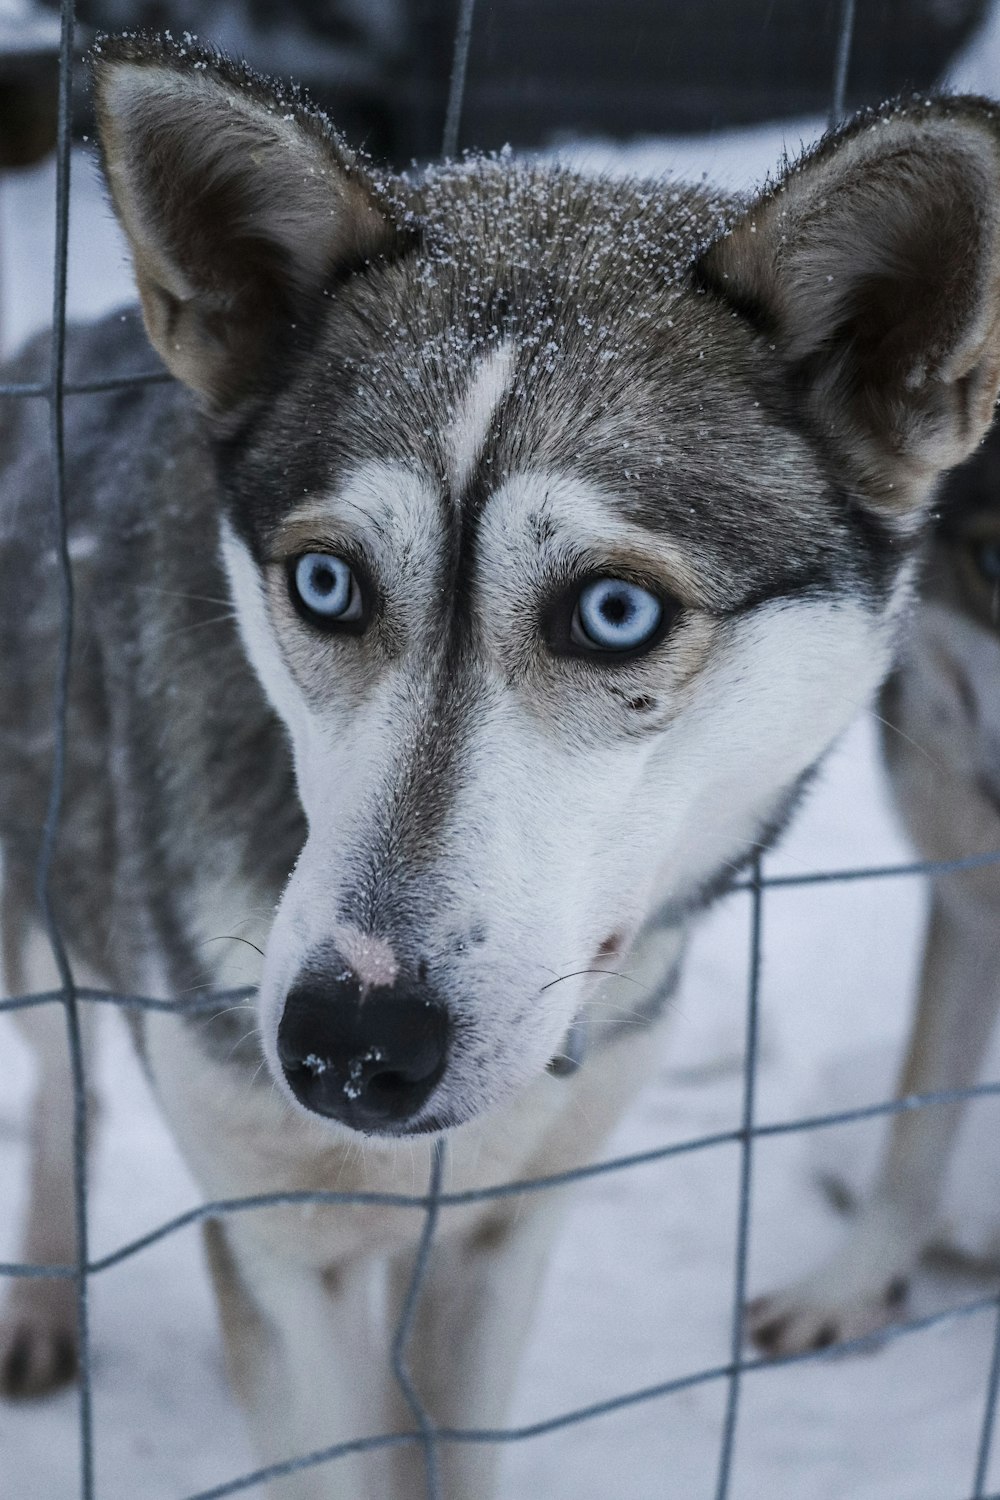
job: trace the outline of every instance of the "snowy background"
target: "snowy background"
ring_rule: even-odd
[[[522,1423],[723,1362],[728,1358],[739,1154],[733,1146],[605,1177],[581,1189],[554,1262],[513,1418]],[[873,1346],[871,1352],[752,1373],[744,1381],[732,1500],[969,1500],[994,1326],[988,1313]],[[908,1018],[926,897],[909,878],[767,894],[758,1119],[782,1119],[888,1096]],[[92,1282],[97,1466],[99,1500],[175,1500],[254,1466],[242,1422],[224,1381],[214,1314],[196,1230],[180,1233]],[[553,1500],[706,1500],[713,1495],[725,1386],[721,1381],[509,1449],[504,1500],[533,1494]],[[748,932],[747,898],[733,895],[701,925],[657,1076],[609,1145],[610,1155],[734,1127],[739,1119]],[[160,1122],[124,1034],[113,1016],[105,1028],[101,1073],[114,1084],[90,1194],[95,1256],[197,1202],[198,1193]],[[844,1228],[817,1185],[825,1167],[862,1179],[878,1146],[878,1127],[856,1126],[760,1143],[756,1151],[750,1288],[764,1291],[826,1255]],[[797,871],[905,859],[910,852],[888,806],[872,721],[862,721],[831,755],[811,797],[767,869]],[[582,142],[567,153],[586,167],[699,176],[746,186],[819,132],[821,121],[803,120],[708,138],[644,142],[624,149]],[[53,173],[48,166],[0,180],[3,343],[9,349],[50,315]],[[0,1407],[1,1500],[57,1500],[77,1494],[77,1397],[71,1392],[29,1407]],[[73,158],[70,314],[90,317],[131,298],[123,250],[85,153]],[[980,1255],[1000,1241],[999,1103],[980,1103],[971,1111],[950,1193],[957,1240]],[[29,1060],[10,1022],[0,1016],[0,1259],[14,1257],[24,1183]],[[1000,5],[954,73],[958,86],[1000,95]],[[912,1307],[918,1315],[992,1291],[992,1279],[928,1270],[916,1279]],[[1000,1490],[1000,1450],[989,1482]]]

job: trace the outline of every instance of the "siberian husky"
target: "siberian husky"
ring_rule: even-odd
[[[883,744],[896,798],[914,842],[927,859],[947,861],[1000,851],[1000,427],[995,427],[978,454],[947,478],[922,577],[921,597],[899,664],[882,693]],[[963,1108],[958,1103],[898,1114],[893,1121],[879,1177],[845,1244],[831,1261],[786,1291],[754,1301],[749,1311],[750,1328],[761,1347],[785,1354],[876,1331],[904,1305],[909,1274],[935,1238],[947,1165]],[[917,1008],[899,1088],[900,1096],[964,1089],[975,1083],[1000,1009],[1000,863],[942,876],[933,881]]]
[[[106,180],[130,245],[146,332],[176,382],[68,398],[68,477],[78,599],[66,803],[54,895],[75,962],[110,988],[177,997],[224,978],[219,934],[246,934],[264,948],[256,999],[232,1011],[138,1017],[138,1042],[164,1111],[210,1198],[304,1189],[422,1192],[437,1140],[448,1134],[450,1188],[461,1191],[585,1163],[654,1064],[658,1016],[677,969],[687,922],[780,827],[811,769],[889,671],[908,612],[923,533],[941,474],[971,454],[988,426],[1000,379],[1000,125],[984,100],[916,101],[864,117],[824,142],[748,203],[675,184],[600,181],[502,156],[443,166],[411,181],[373,172],[308,105],[210,53],[135,37],[103,44],[95,63]],[[415,1424],[384,1357],[423,1221],[412,1208],[368,1205],[243,1213],[216,1221],[207,1237],[234,1381],[265,1461]],[[0,679],[6,986],[38,989],[32,875],[50,768],[49,690],[57,627],[46,419],[35,402],[4,404]],[[556,1215],[552,1193],[445,1207],[411,1346],[412,1379],[434,1422],[450,1428],[501,1424]],[[69,1099],[58,1012],[24,1014],[42,1036],[28,1258],[65,1263],[74,1253],[67,1150]],[[10,1395],[45,1389],[70,1369],[74,1322],[68,1283],[20,1281],[5,1313],[2,1371]],[[422,1495],[425,1457],[415,1443],[302,1470],[274,1486],[283,1499]],[[69,378],[148,370],[149,348],[135,321],[115,319],[71,335]],[[494,1489],[496,1446],[443,1442],[442,1486],[450,1500],[486,1500]],[[368,1323],[374,1274],[382,1277],[384,1323]],[[9,374],[32,379],[45,364],[35,348]]]

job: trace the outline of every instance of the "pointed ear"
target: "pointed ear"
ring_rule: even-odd
[[[296,99],[286,100],[247,71],[213,55],[148,39],[122,38],[100,42],[94,56],[98,124],[106,175],[115,209],[127,236],[149,337],[170,370],[216,410],[225,410],[252,388],[288,333],[330,283],[370,261],[397,253],[403,242],[370,180],[323,119]]]
[[[915,525],[940,473],[966,458],[990,424],[1000,379],[1000,121],[987,101],[957,98],[894,107],[862,119],[827,140],[757,199],[726,236],[709,249],[699,266],[704,282],[754,322],[783,363],[794,391],[804,400],[812,426],[852,470],[885,515]]]

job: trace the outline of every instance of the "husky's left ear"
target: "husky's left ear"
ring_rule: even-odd
[[[296,100],[286,100],[247,70],[213,55],[147,38],[120,38],[101,42],[94,55],[98,124],[110,193],[132,249],[135,274],[149,337],[171,371],[216,410],[225,410],[254,388],[297,322],[316,317],[315,300],[332,281],[374,260],[397,253],[403,242],[370,180],[323,119]]]
[[[892,108],[860,120],[826,140],[755,201],[730,232],[709,249],[698,266],[701,279],[755,324],[783,362],[795,396],[805,402],[807,420],[842,462],[846,461],[883,514],[905,527],[916,523],[940,473],[968,457],[989,426],[1000,381],[1000,115],[984,100],[955,98]]]

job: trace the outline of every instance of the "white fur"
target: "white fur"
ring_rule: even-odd
[[[449,460],[449,476],[453,494],[460,496],[473,472],[487,439],[499,405],[510,386],[513,374],[513,344],[508,340],[486,354],[476,364],[467,387],[445,432],[445,442]]]

